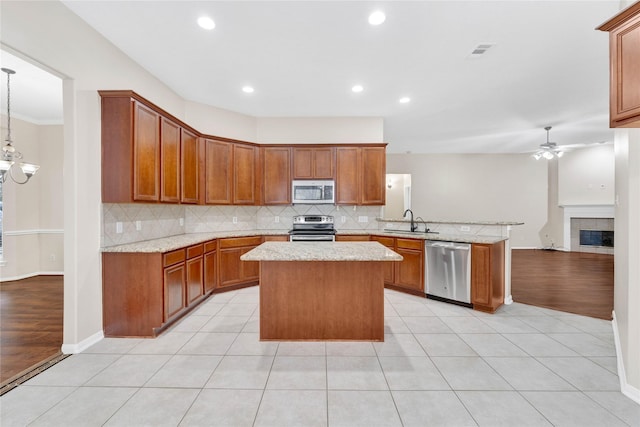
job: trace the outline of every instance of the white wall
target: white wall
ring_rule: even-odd
[[[312,143],[383,143],[383,119],[371,117],[356,117],[298,118],[271,118],[257,118],[257,142],[267,144],[287,144],[294,143],[299,144]]]
[[[202,133],[207,135],[223,137],[241,140],[251,142],[256,142],[257,138],[256,133],[256,128],[257,118],[210,106],[188,101],[185,104],[185,116],[184,121],[192,127]]]
[[[63,270],[63,190],[62,186],[63,166],[62,150],[63,146],[63,127],[59,125],[40,126],[12,117],[12,139],[17,150],[22,152],[25,161],[40,164],[40,171],[26,184],[20,186],[9,179],[4,185],[3,198],[3,226],[4,264],[0,272],[0,281],[15,280],[40,274],[61,274]],[[6,135],[6,131],[3,127],[2,136]],[[7,123],[4,115],[1,122]]]
[[[524,226],[513,226],[511,243],[512,247],[538,247],[542,246],[538,233],[546,222],[547,208],[547,163],[536,162],[530,155],[508,154],[475,155],[471,154],[387,154],[387,173],[411,173],[412,185],[412,209],[416,217],[420,216],[427,220],[446,220],[514,221],[525,222]]]
[[[613,144],[583,148],[568,152],[559,160],[558,191],[558,204],[563,205],[583,205],[614,204],[615,161]]]
[[[617,129],[615,136],[615,183],[616,187],[615,228],[614,304],[615,322],[617,328],[622,359],[618,361],[618,367],[624,361],[625,376],[620,373],[623,384],[623,391],[640,403],[640,129],[625,130]]]

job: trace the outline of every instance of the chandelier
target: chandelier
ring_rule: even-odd
[[[24,184],[39,170],[39,165],[19,161],[23,158],[23,154],[14,148],[11,136],[10,94],[10,76],[16,72],[5,67],[0,69],[7,74],[7,135],[2,150],[0,161],[0,182],[4,183],[9,176],[15,182],[19,184]],[[22,172],[16,172],[18,168]]]
[[[549,132],[552,127],[548,126],[544,128],[547,133],[547,142],[540,145],[540,149],[532,156],[537,160],[544,158],[550,160],[554,158],[559,158],[563,156],[564,152],[558,147],[556,143],[549,141]]]

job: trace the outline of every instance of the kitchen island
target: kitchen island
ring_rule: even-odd
[[[383,267],[386,262],[402,261],[402,256],[376,242],[267,242],[241,256],[242,261],[260,261],[260,340],[316,341],[333,340],[358,341],[384,341],[384,290]]]

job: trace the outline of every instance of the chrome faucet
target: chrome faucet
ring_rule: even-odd
[[[403,217],[405,217],[408,211],[411,215],[410,220],[410,231],[412,232],[416,231],[416,230],[418,226],[414,221],[414,218],[413,213],[411,209],[404,210]]]

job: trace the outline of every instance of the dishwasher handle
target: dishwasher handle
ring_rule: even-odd
[[[445,249],[454,250],[465,251],[469,251],[472,245],[468,244],[461,244],[457,242],[445,242],[431,241],[427,241],[426,244],[427,247],[441,248]]]

